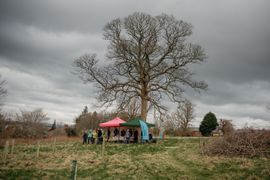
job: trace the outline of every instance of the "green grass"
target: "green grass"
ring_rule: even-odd
[[[132,144],[128,145],[124,144],[106,143],[105,156],[101,155],[102,145],[83,145],[79,142],[57,142],[54,153],[52,144],[41,144],[39,157],[36,158],[37,145],[21,145],[15,146],[13,154],[8,154],[5,163],[3,156],[0,161],[0,179],[68,179],[70,176],[71,161],[75,159],[78,161],[78,171],[77,175],[78,179],[269,179],[270,175],[270,160],[265,158],[252,158],[234,157],[214,156],[210,157],[200,153],[199,142],[200,138],[170,138],[156,144]],[[1,156],[4,152],[4,148],[0,148]]]

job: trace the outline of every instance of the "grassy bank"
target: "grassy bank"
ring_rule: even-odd
[[[0,179],[55,179],[67,179],[70,175],[71,160],[77,160],[78,164],[78,171],[77,175],[78,179],[125,179],[129,178],[134,179],[266,179],[270,177],[270,160],[265,158],[256,158],[226,157],[211,157],[200,154],[200,138],[172,138],[156,144],[133,144],[129,145],[121,144],[107,143],[104,156],[101,155],[102,145],[82,145],[81,142],[56,142],[55,148],[53,142],[40,143],[39,153],[37,158],[37,144],[27,145],[14,145],[13,154],[9,153],[6,157],[6,161],[4,163],[4,148],[1,149],[2,158],[0,164]]]

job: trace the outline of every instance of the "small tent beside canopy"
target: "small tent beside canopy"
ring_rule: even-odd
[[[148,127],[154,127],[155,125],[150,123],[145,122],[145,120],[144,120],[140,118],[135,118],[133,119],[132,119],[128,121],[125,123],[121,123],[120,126],[135,127],[141,127],[140,121],[143,121],[147,124]]]
[[[136,118],[132,119],[125,123],[121,123],[120,126],[135,127],[140,128],[141,133],[139,134],[141,134],[141,138],[142,142],[146,142],[144,141],[149,140],[149,132],[148,128],[150,127],[154,127],[156,125],[149,123],[148,123],[144,120],[140,118]]]

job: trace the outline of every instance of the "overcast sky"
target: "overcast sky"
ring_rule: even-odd
[[[33,110],[40,107],[47,113],[51,120],[55,119],[59,122],[73,123],[74,119],[82,110],[84,106],[88,104],[90,112],[96,110],[91,105],[95,100],[94,87],[90,84],[84,84],[75,76],[71,73],[73,60],[85,53],[96,53],[101,59],[106,52],[107,42],[103,40],[102,29],[106,23],[118,17],[122,18],[137,11],[148,13],[154,16],[165,13],[191,23],[194,28],[190,40],[194,43],[200,44],[205,50],[208,57],[205,63],[194,66],[192,70],[196,74],[195,78],[199,80],[205,80],[209,86],[208,91],[197,94],[188,92],[188,96],[196,106],[196,119],[193,126],[197,126],[207,112],[214,112],[218,118],[232,119],[233,124],[237,127],[242,127],[246,125],[263,128],[270,128],[270,113],[265,108],[270,102],[270,10],[270,0],[202,0],[166,0],[146,0],[136,1],[122,0],[94,1],[78,0],[74,1],[64,0],[28,1],[0,0],[0,72],[7,83],[8,95],[5,99],[3,111],[16,113],[20,110]]]

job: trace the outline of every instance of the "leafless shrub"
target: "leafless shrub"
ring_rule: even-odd
[[[225,136],[232,134],[234,132],[234,128],[232,123],[230,122],[233,120],[221,119],[220,120],[220,124],[219,122],[220,129],[224,135],[227,135]]]
[[[47,136],[47,128],[45,125],[49,118],[47,116],[42,110],[43,109],[37,109],[33,111],[21,111],[21,113],[16,114],[15,117],[11,117],[9,118],[2,116],[2,118],[0,118],[0,137],[3,138],[42,138]]]
[[[176,110],[176,111],[166,115],[163,119],[163,125],[165,129],[167,134],[170,134],[176,136],[192,136],[192,133],[189,131],[190,125],[194,118],[194,106],[189,100],[185,100],[180,105]]]
[[[244,128],[226,136],[216,139],[212,142],[205,146],[203,150],[203,153],[210,155],[221,155],[236,156],[257,157],[270,157],[270,130],[256,130],[249,128]]]

